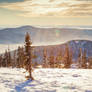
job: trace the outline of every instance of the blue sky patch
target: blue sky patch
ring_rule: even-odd
[[[0,3],[10,3],[19,2],[23,2],[25,0],[0,0]]]

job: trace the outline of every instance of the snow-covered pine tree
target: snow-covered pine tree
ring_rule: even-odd
[[[26,77],[29,79],[35,80],[34,79],[32,75],[32,45],[31,47],[32,43],[30,37],[30,35],[27,31],[25,38],[25,50],[26,56],[25,67],[28,72],[29,72],[29,76]]]

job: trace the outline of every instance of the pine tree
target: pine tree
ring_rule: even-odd
[[[11,56],[10,49],[8,49],[7,55],[8,53],[7,60],[7,65],[9,68],[12,64],[12,57]]]
[[[23,69],[26,58],[25,52],[23,46],[21,49],[21,57],[22,57],[21,59],[22,63],[21,61],[21,66]]]
[[[21,49],[19,45],[17,52],[17,68],[20,68],[21,66],[20,61],[21,63],[21,61],[20,57],[21,59],[21,53],[20,49]]]
[[[53,50],[51,50],[49,58],[49,64],[51,68],[55,68],[55,65],[54,54]]]
[[[13,54],[13,56],[12,67],[17,67],[17,60],[16,49]]]
[[[61,67],[60,66],[62,62],[62,51],[59,51],[56,57],[56,61],[57,67]]]
[[[8,54],[7,49],[4,54],[3,59],[2,66],[4,67],[8,67],[8,63],[7,62],[8,58]]]
[[[92,69],[92,57],[89,57],[88,62],[88,69]]]
[[[81,64],[82,68],[87,68],[87,56],[86,55],[87,53],[85,48],[82,58],[82,66]]]
[[[26,69],[29,73],[28,79],[30,79],[30,77],[33,81],[34,78],[32,76],[32,45],[31,47],[32,44],[29,33],[27,31],[25,38],[25,51],[27,59],[26,58],[25,64],[26,68],[25,66]]]
[[[19,68],[23,68],[24,64],[25,57],[24,52],[24,48],[19,46],[18,48],[17,55],[17,67]]]
[[[43,51],[43,68],[46,68],[48,66],[47,61],[47,50],[45,48]]]
[[[70,55],[68,44],[67,44],[65,49],[64,60],[64,64],[65,68],[70,68],[72,63],[72,51]]]
[[[78,57],[78,67],[81,68],[87,68],[87,62],[88,62],[86,54],[87,54],[86,50],[85,48],[83,53],[82,54],[82,49],[80,47]]]
[[[78,57],[78,67],[81,68],[82,66],[82,49],[80,47]]]
[[[3,59],[2,55],[0,55],[0,67],[2,67],[2,63]]]
[[[39,65],[36,60],[33,65],[35,69],[36,67],[37,69],[37,66]]]

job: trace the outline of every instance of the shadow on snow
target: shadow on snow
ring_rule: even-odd
[[[32,80],[28,80],[20,84],[15,87],[16,92],[25,92],[26,91],[25,87],[31,86],[30,87],[33,85],[29,84],[33,81]]]

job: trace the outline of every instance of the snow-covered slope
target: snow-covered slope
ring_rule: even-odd
[[[35,79],[34,81],[29,80],[25,80],[25,73],[23,73],[24,70],[22,69],[18,69],[14,68],[15,69],[7,68],[0,68],[0,92],[92,92],[92,70],[84,70],[80,69],[82,70],[76,69],[35,69],[33,73],[33,75]]]

